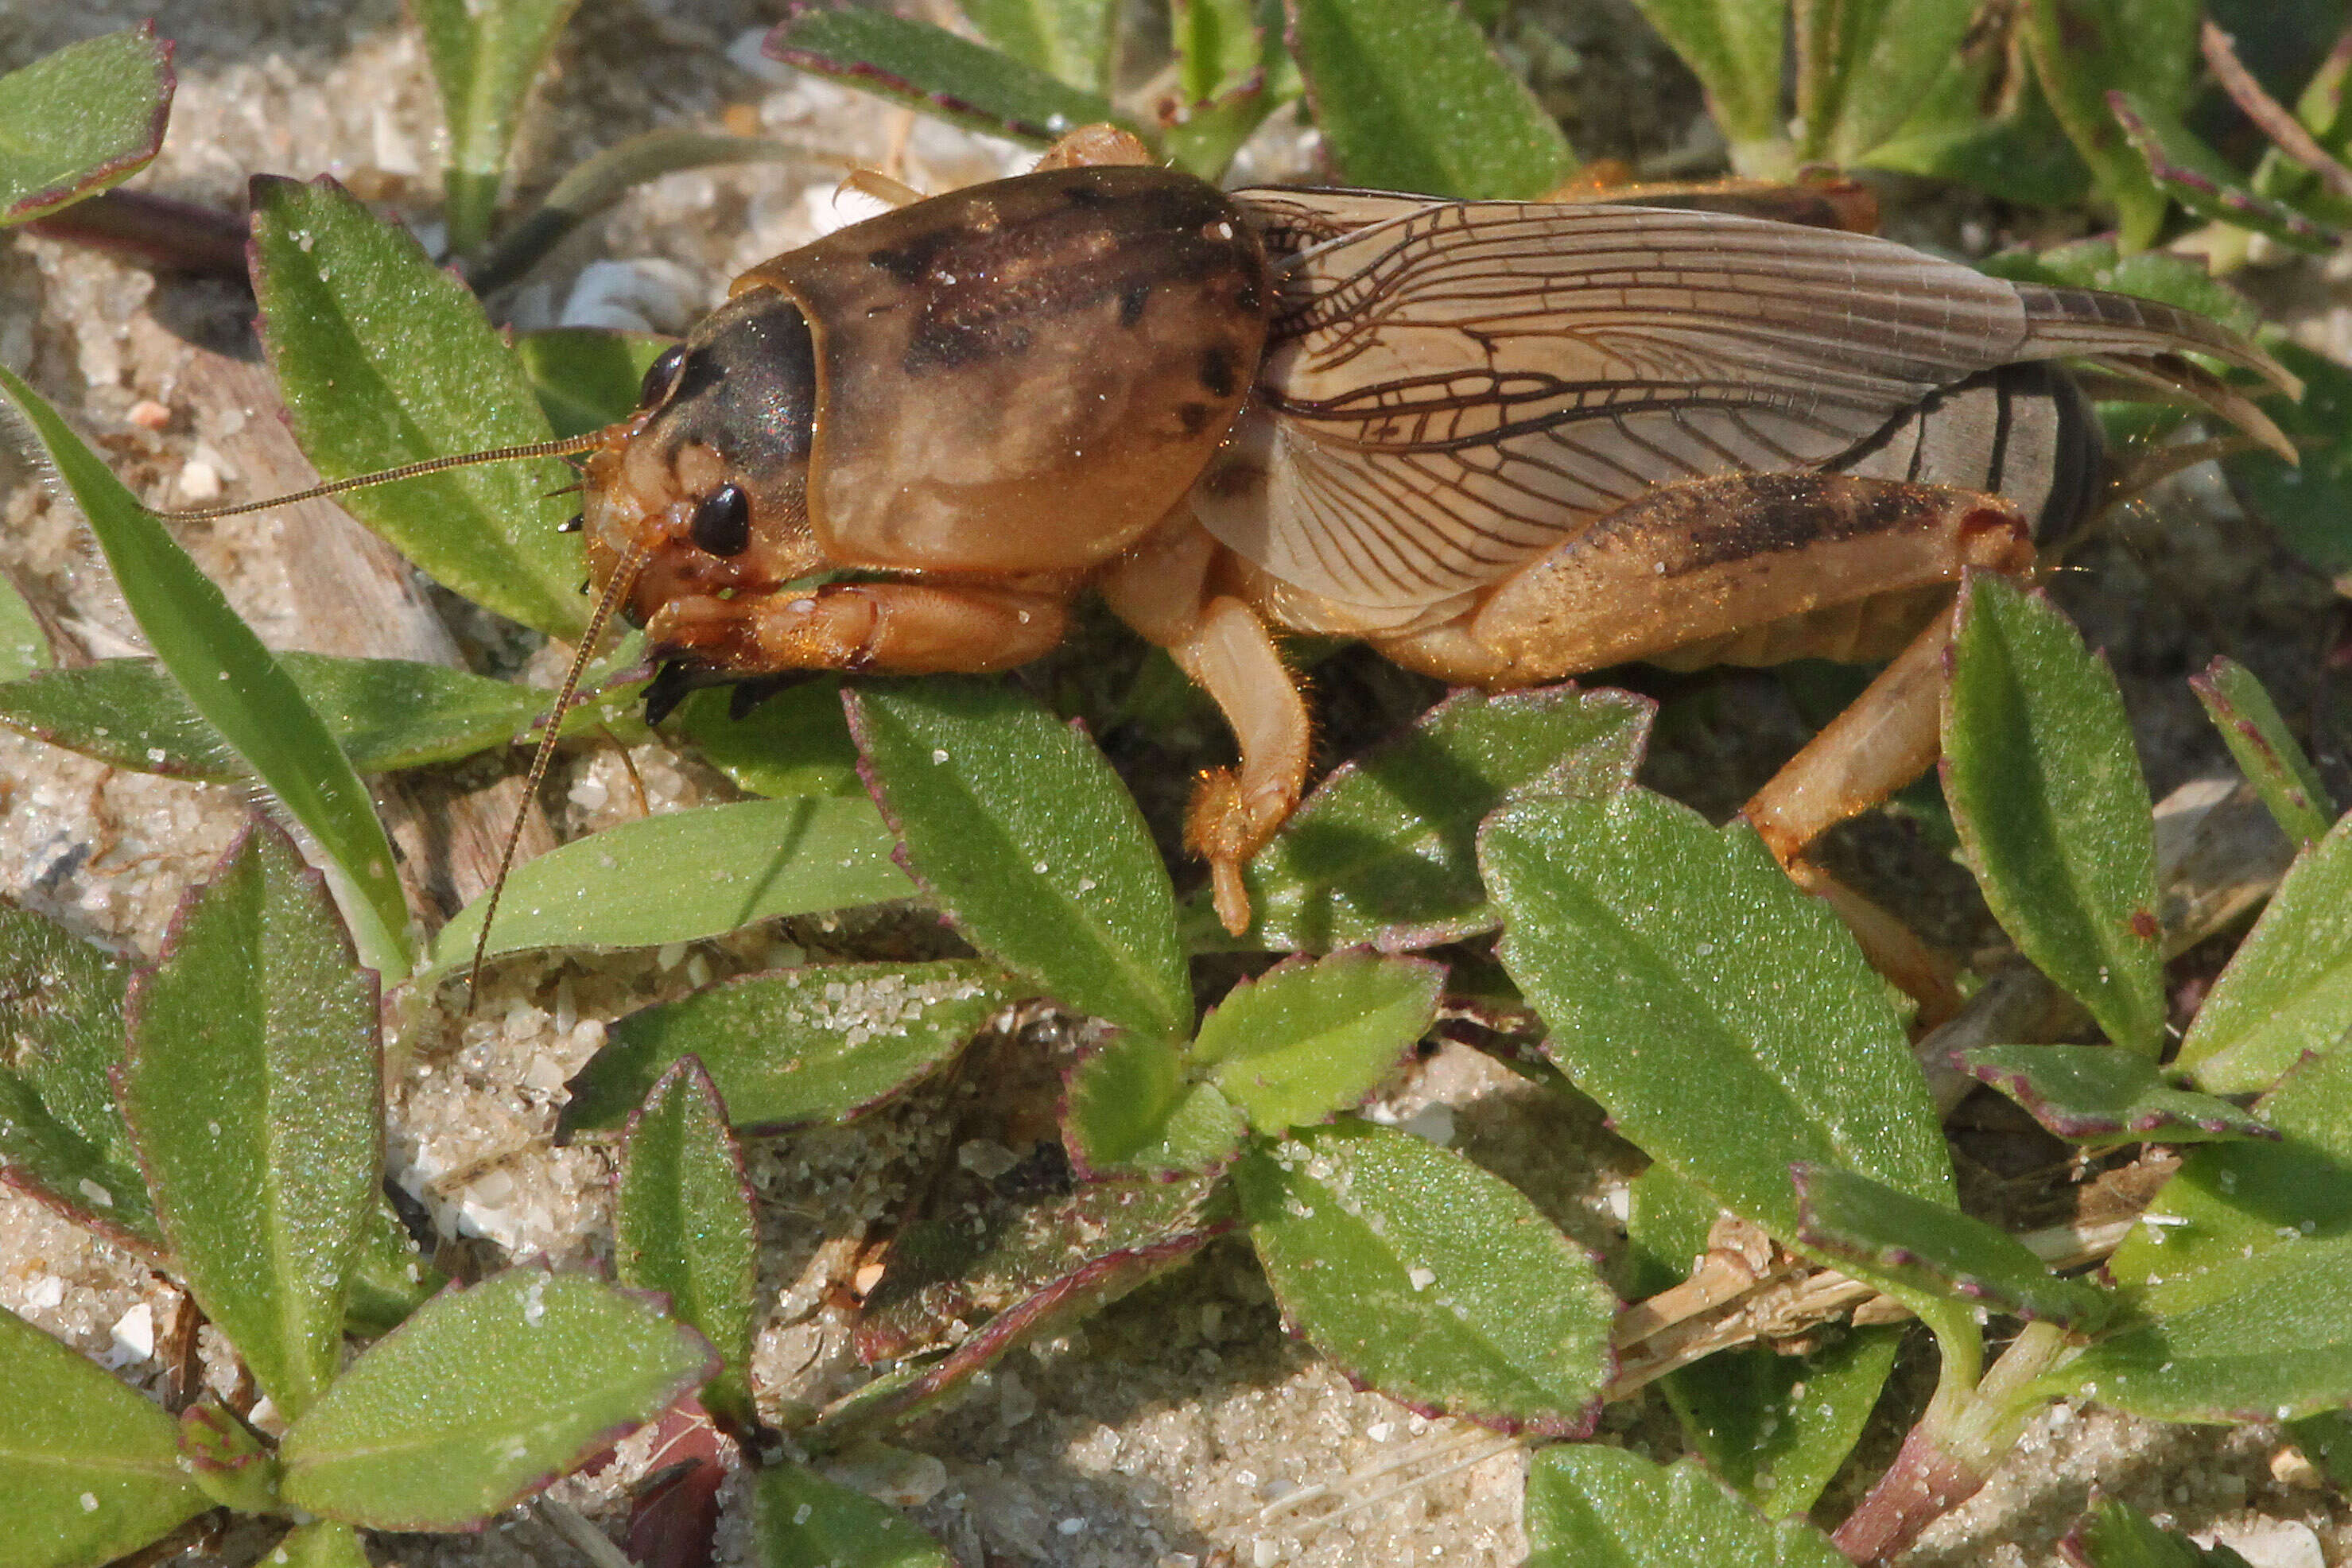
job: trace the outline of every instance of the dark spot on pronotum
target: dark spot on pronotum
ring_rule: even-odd
[[[892,248],[885,247],[870,252],[868,258],[870,264],[887,272],[902,283],[913,283],[927,269],[930,258],[926,250],[912,247]]]
[[[1123,291],[1120,298],[1119,324],[1122,328],[1133,328],[1140,321],[1144,314],[1151,287],[1148,281],[1138,281],[1129,284]]]
[[[1213,410],[1207,405],[1196,402],[1189,402],[1179,405],[1177,414],[1184,434],[1188,436],[1197,435],[1206,426]]]
[[[1090,183],[1075,183],[1066,187],[1064,193],[1067,201],[1074,206],[1091,208],[1102,205],[1108,198]]]
[[[559,526],[558,531],[564,533],[574,533],[582,531],[584,527],[584,514],[576,513]]]
[[[690,523],[690,534],[697,547],[713,556],[730,557],[740,554],[750,542],[750,505],[747,494],[730,481],[700,499]]]
[[[1237,385],[1234,353],[1229,346],[1218,344],[1204,349],[1202,353],[1199,373],[1202,384],[1219,399],[1230,398],[1234,393]]]

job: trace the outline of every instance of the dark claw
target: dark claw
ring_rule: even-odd
[[[584,514],[576,513],[559,526],[558,531],[564,533],[573,533],[581,531],[584,526]]]
[[[657,725],[669,716],[690,692],[704,682],[697,679],[699,671],[684,660],[673,660],[662,665],[644,692],[644,710],[646,722],[650,726]]]
[[[804,683],[821,672],[814,670],[796,670],[741,680],[732,686],[730,692],[729,715],[730,721],[740,721],[746,718],[764,700],[783,691]]]

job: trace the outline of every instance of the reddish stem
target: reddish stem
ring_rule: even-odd
[[[1881,1563],[1910,1545],[1928,1524],[1974,1494],[1983,1484],[1987,1475],[1943,1450],[1925,1422],[1911,1430],[1894,1463],[1832,1538],[1838,1550],[1855,1563]]]

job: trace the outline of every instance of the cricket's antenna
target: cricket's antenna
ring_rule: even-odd
[[[155,511],[154,515],[173,521],[201,521],[249,513],[453,468],[541,457],[571,456],[593,449],[605,438],[602,430],[579,436],[477,452],[435,458],[380,471],[324,483],[303,490],[236,504],[188,510]]]
[[[486,958],[490,931],[527,816],[550,764],[563,716],[574,700],[585,668],[613,613],[625,597],[652,550],[650,542],[639,542],[620,563],[594,607],[551,710],[527,774],[526,783],[506,839],[486,906],[468,973],[466,1014],[471,1016],[478,999],[479,976]]]

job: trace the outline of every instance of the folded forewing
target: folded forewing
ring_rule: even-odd
[[[1265,228],[1281,294],[1255,405],[1261,426],[1231,448],[1194,497],[1201,519],[1221,540],[1280,578],[1346,604],[1399,611],[1488,583],[1649,486],[1738,471],[1774,471],[1828,464],[1935,389],[2015,357],[2027,328],[2014,286],[1874,237],[1714,214],[1605,205],[1452,203],[1361,193],[1262,191],[1239,198]]]

